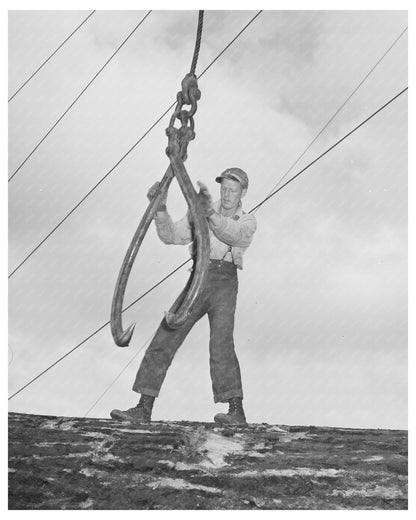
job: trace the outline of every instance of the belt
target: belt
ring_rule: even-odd
[[[210,259],[210,266],[221,267],[223,266],[228,268],[229,267],[233,268],[235,271],[237,268],[237,266],[232,262],[226,260],[218,259]]]

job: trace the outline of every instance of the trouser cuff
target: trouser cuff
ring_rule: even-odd
[[[132,388],[133,391],[138,393],[150,396],[157,397],[159,396],[159,391],[157,390],[149,389],[151,388],[140,387],[135,384]]]
[[[214,395],[214,401],[215,403],[222,402],[227,402],[230,398],[237,397],[243,398],[243,393],[241,389],[234,389],[236,390],[231,390],[223,393]]]

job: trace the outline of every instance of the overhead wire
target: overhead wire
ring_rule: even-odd
[[[375,112],[368,118],[328,149],[308,165],[305,168],[292,178],[283,186],[274,192],[271,192],[269,197],[248,212],[251,213],[260,207],[267,200],[273,196],[285,186],[288,184],[316,162],[344,140],[352,133],[369,120],[375,115],[398,97],[408,89],[406,88],[385,104],[379,110]],[[100,401],[113,385],[121,376],[127,368],[143,349],[149,340],[148,340],[127,364],[114,380],[110,384],[84,416],[85,417],[96,405]],[[190,260],[188,258],[188,263]]]
[[[282,185],[271,193],[253,208],[248,212],[250,213],[254,212],[291,182],[298,177],[308,169],[342,142],[361,127],[365,124],[399,97],[409,89],[406,87],[388,101],[363,121],[346,134],[312,161],[308,164],[295,175]]]
[[[133,355],[129,361],[123,368],[119,373],[105,389],[96,400],[85,413],[82,417],[86,417],[90,413],[106,394],[137,357],[147,344],[152,340],[156,333],[155,330],[148,339],[144,343],[137,352]]]
[[[263,204],[297,177],[350,135],[387,106],[407,90],[407,87],[389,101],[356,127],[333,145],[322,154],[309,164],[302,170],[277,190],[274,191],[260,203],[249,212],[254,212]],[[376,64],[359,84],[350,96],[346,100],[331,118],[329,121],[314,139],[314,141],[308,146],[310,147],[339,112],[346,103],[358,89],[403,34],[408,29],[406,28],[393,43]],[[107,322],[96,331],[64,356],[62,356],[59,360],[49,367],[30,382],[9,398],[10,399],[16,395],[64,358],[105,327],[110,322]],[[86,415],[95,407],[98,402],[121,375],[125,371],[127,367],[144,347],[147,341],[129,362],[128,364],[104,392],[87,412]],[[184,265],[190,261],[189,259],[178,267],[152,288],[136,300],[125,309],[123,311],[130,307],[147,294],[163,281],[170,276]],[[280,184],[282,179],[278,180]],[[256,16],[260,15],[259,11]],[[284,175],[286,176],[290,170]]]
[[[110,320],[100,326],[95,331],[90,334],[79,343],[37,375],[11,395],[7,400],[10,400],[21,392],[33,383],[52,368],[58,364],[93,337],[110,324]],[[126,307],[122,310],[122,314],[129,309],[166,280],[174,274],[190,261],[190,259],[188,259],[182,263],[155,284],[149,289],[138,297]]]
[[[93,10],[71,33],[48,57],[24,82],[14,93],[8,100],[9,103],[33,78],[51,59],[64,45],[89,19],[97,10]]]
[[[117,48],[101,67],[98,71],[81,91],[54,123],[42,138],[38,142],[31,151],[19,165],[12,175],[8,178],[9,183],[16,175],[40,146],[52,132],[62,120],[65,116],[77,102],[106,67],[138,29],[150,14],[152,10],[149,10],[146,14]]]
[[[248,22],[237,34],[224,48],[208,65],[197,77],[199,80],[216,62],[231,46],[244,32],[260,15],[263,11],[259,10]]]
[[[349,95],[331,116],[302,152],[286,171],[269,192],[269,194],[273,192],[294,168],[318,139],[330,124],[341,111],[370,76],[378,66],[389,53],[408,29],[407,25],[400,34],[395,39],[384,53],[360,81]]]
[[[174,101],[151,126],[127,151],[85,195],[81,199],[53,228],[17,266],[8,276],[9,280],[26,262],[54,233],[102,183],[139,144],[150,132],[165,116],[175,105],[177,101]],[[259,11],[239,32],[215,58],[209,64],[198,77],[199,80],[209,69],[253,22],[260,15],[262,11]]]
[[[95,407],[97,405],[116,382],[127,369],[130,364],[136,359],[139,354],[155,335],[157,331],[155,331],[142,346],[132,357],[129,361],[118,374],[105,389],[87,411],[84,415],[85,418]],[[200,9],[198,19],[197,33],[192,61],[190,71],[191,74],[195,74],[196,67],[198,59],[201,41],[203,24],[204,11]]]
[[[249,213],[253,212],[274,196],[318,161],[341,143],[360,128],[397,99],[407,91],[409,87],[406,87],[390,99],[369,116],[351,130],[307,165],[300,171],[272,193],[251,209]],[[10,400],[17,395],[31,384],[38,379],[45,373],[69,355],[111,322],[108,321],[93,333],[43,371],[8,398]],[[173,271],[138,298],[122,311],[123,312],[136,303],[146,295],[150,293],[153,289],[159,285],[191,260],[191,258],[189,258]]]

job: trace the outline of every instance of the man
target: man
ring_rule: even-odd
[[[229,402],[229,413],[219,413],[213,419],[220,424],[247,424],[242,404],[243,395],[239,363],[234,348],[233,333],[236,302],[238,287],[237,268],[242,269],[243,254],[250,244],[256,228],[256,221],[254,216],[243,211],[241,201],[248,189],[248,178],[245,172],[238,168],[228,168],[216,180],[220,185],[220,199],[213,204],[208,190],[202,183],[198,183],[200,188],[199,196],[209,224],[210,242],[210,259],[208,279],[200,300],[191,315],[182,327],[174,330],[169,328],[165,319],[163,319],[140,365],[133,388],[134,391],[141,394],[140,400],[137,406],[126,411],[114,410],[110,413],[112,418],[134,422],[150,422],[154,400],[158,395],[168,369],[176,352],[193,326],[203,315],[208,314],[210,326],[210,372],[212,383],[214,402]],[[159,238],[166,244],[188,244],[193,242],[192,222],[189,214],[174,224],[166,208],[166,198],[159,206],[155,216],[156,227]],[[148,192],[148,197],[151,201],[158,189],[159,183],[155,183]],[[177,301],[182,298],[190,284],[191,278]],[[194,250],[191,244],[191,255]]]

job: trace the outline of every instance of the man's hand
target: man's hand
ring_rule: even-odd
[[[207,217],[211,215],[213,211],[212,202],[212,198],[210,194],[206,185],[199,181],[197,181],[197,183],[200,189],[198,196],[202,208],[204,213]]]
[[[151,201],[155,198],[159,191],[160,187],[160,182],[156,181],[151,187],[148,191],[147,194],[147,198]],[[158,208],[158,211],[165,211],[166,209],[167,192],[166,192],[160,201]]]

